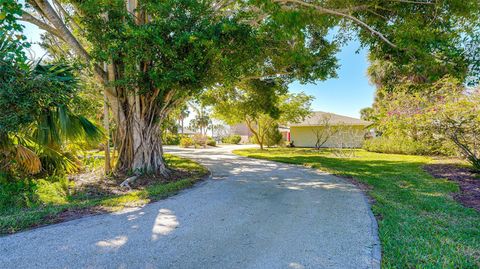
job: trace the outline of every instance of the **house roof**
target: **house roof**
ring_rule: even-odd
[[[372,124],[372,122],[366,121],[359,119],[351,117],[326,112],[316,111],[311,114],[310,116],[306,117],[304,121],[297,123],[293,123],[289,126],[320,126],[325,124],[326,120],[328,120],[329,124],[334,125],[349,125],[366,126]]]
[[[278,129],[278,131],[283,132],[289,132],[290,130],[290,128],[286,126],[279,126]]]

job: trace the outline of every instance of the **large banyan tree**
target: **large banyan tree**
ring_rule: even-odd
[[[254,0],[250,1],[216,0],[27,0],[21,18],[48,32],[58,44],[68,46],[69,52],[89,63],[97,78],[103,85],[110,109],[118,127],[119,155],[117,166],[118,171],[148,172],[169,175],[162,157],[161,124],[173,109],[204,90],[238,86],[252,80],[270,85],[292,81],[313,82],[334,76],[337,66],[335,53],[342,44],[355,36],[378,57],[385,57],[400,64],[416,62],[420,65],[434,64],[436,59],[461,50],[461,46],[455,47],[455,41],[463,35],[457,26],[473,17],[478,9],[477,0],[424,0],[416,1],[394,0],[385,1],[373,0],[358,1],[350,0]]]

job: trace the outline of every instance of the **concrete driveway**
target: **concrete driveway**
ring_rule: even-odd
[[[173,197],[138,208],[118,213],[93,216],[0,238],[0,268],[222,268],[379,268],[380,250],[376,230],[376,223],[363,194],[353,185],[340,178],[302,167],[240,157],[229,152],[239,146],[199,150],[167,147],[165,151],[198,160],[212,171],[212,178]]]

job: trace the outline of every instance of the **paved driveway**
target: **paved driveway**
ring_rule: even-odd
[[[356,187],[339,178],[302,167],[240,157],[230,154],[232,147],[202,150],[167,148],[166,151],[198,160],[212,170],[212,178],[171,198],[150,204],[144,207],[119,213],[93,216],[0,238],[0,268],[223,268],[379,268],[379,243],[376,236],[376,225],[364,196]]]

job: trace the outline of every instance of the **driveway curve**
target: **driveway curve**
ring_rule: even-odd
[[[236,156],[229,152],[235,147],[196,150],[167,147],[167,152],[194,159],[207,166],[212,172],[211,178],[170,198],[138,208],[117,213],[93,216],[41,228],[0,238],[0,267],[6,268],[237,268],[379,268],[380,248],[376,230],[376,224],[364,195],[358,188],[343,179],[303,167]]]

